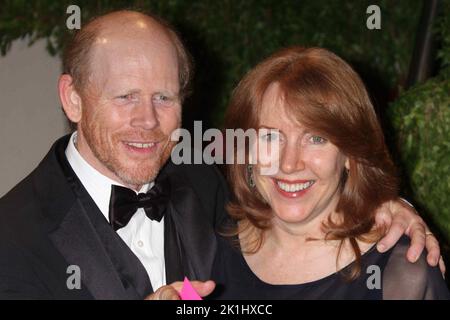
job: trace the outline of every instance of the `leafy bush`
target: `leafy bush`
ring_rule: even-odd
[[[390,110],[391,117],[398,136],[398,145],[404,170],[410,181],[410,186],[416,201],[431,215],[433,219],[450,241],[450,101],[450,80],[448,76],[441,76],[415,87],[405,93],[395,102]]]
[[[410,189],[415,200],[431,217],[447,240],[450,240],[450,4],[447,0],[439,26],[439,35],[442,45],[439,55],[442,64],[442,68],[438,76],[412,88],[404,93],[390,108],[389,113],[396,135],[400,157],[403,164],[404,173],[409,179]]]
[[[79,4],[82,14],[82,24],[94,15],[114,9],[136,7],[156,13],[170,21],[181,33],[192,52],[197,65],[197,74],[194,86],[194,95],[189,103],[192,107],[189,116],[193,119],[209,120],[209,124],[220,125],[224,109],[228,101],[230,92],[247,70],[263,58],[281,47],[295,44],[326,47],[352,62],[360,73],[373,79],[376,86],[388,91],[402,83],[407,71],[421,7],[421,1],[393,0],[310,0],[306,1],[288,0],[226,0],[216,1],[136,0],[132,1],[116,0],[32,0],[3,0],[0,9],[0,51],[5,55],[13,40],[26,36],[31,43],[40,38],[47,39],[49,53],[59,54],[70,35],[65,23],[68,16],[66,9],[69,4]],[[368,30],[366,26],[367,6],[377,3],[381,9],[381,30]]]

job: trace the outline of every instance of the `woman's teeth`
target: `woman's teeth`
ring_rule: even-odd
[[[286,192],[298,192],[304,190],[308,188],[314,184],[314,181],[312,180],[305,183],[293,183],[295,184],[286,183],[278,181],[276,182],[279,188]]]
[[[127,145],[132,146],[138,148],[148,148],[154,146],[155,143],[126,143]]]

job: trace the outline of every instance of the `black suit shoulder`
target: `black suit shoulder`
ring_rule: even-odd
[[[48,209],[57,207],[63,210],[73,203],[72,199],[73,195],[68,193],[68,188],[64,187],[65,181],[61,180],[62,173],[60,173],[52,149],[34,171],[25,178],[0,199],[0,299],[49,299],[66,297],[85,298],[86,296],[77,296],[77,291],[72,295],[66,293],[65,280],[67,276],[65,272],[67,264],[65,260],[49,239],[50,232],[57,226],[59,221],[51,216]]]
[[[184,184],[193,189],[204,208],[204,212],[207,214],[209,219],[213,219],[214,225],[219,226],[227,219],[227,215],[225,207],[229,199],[229,192],[227,184],[223,175],[215,165],[201,164],[181,164],[177,165],[169,161],[166,165],[163,170],[170,178],[172,184]]]
[[[169,161],[165,168],[169,174],[183,175],[196,190],[206,192],[211,191],[211,189],[221,188],[228,192],[226,183],[222,174],[215,165],[201,164],[181,164],[177,165]]]
[[[32,180],[32,174],[30,174],[0,199],[0,239],[14,239],[23,238],[24,235],[29,233],[32,227],[36,228],[38,224],[39,216],[38,206]]]
[[[33,189],[31,174],[0,199],[0,299],[53,299],[51,292],[45,285],[45,274],[49,271],[46,267],[42,268],[45,264],[43,257],[49,255],[58,256],[57,252],[49,249],[50,245],[43,227],[40,212]]]

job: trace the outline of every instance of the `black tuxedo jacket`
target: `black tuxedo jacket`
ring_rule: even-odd
[[[110,226],[71,168],[65,156],[65,150],[70,136],[65,136],[57,141],[43,160],[35,170],[0,200],[0,299],[141,299],[153,292],[146,270],[135,255]],[[204,165],[175,165],[169,162],[161,171],[158,177],[167,176],[171,183],[170,202],[165,215],[165,234],[164,239],[167,283],[187,278],[202,280],[209,279],[216,248],[215,230],[226,220],[225,205],[228,194],[224,179],[215,167]],[[70,268],[71,264],[79,267],[81,278],[81,289],[73,288],[77,272]]]

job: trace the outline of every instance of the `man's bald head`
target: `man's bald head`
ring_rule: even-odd
[[[63,58],[63,74],[69,74],[73,79],[75,88],[81,93],[85,88],[88,82],[91,70],[91,61],[93,49],[102,45],[103,42],[107,42],[111,37],[116,37],[128,38],[130,37],[146,39],[152,41],[156,44],[160,43],[173,46],[176,52],[178,63],[178,70],[180,89],[180,97],[184,98],[187,94],[192,71],[192,66],[189,54],[174,29],[166,22],[158,17],[134,11],[123,10],[114,12],[94,18],[79,31],[74,36],[66,48]]]

